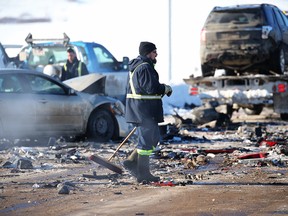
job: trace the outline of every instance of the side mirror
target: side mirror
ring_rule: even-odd
[[[76,91],[74,89],[70,88],[69,87],[68,94],[71,95],[75,95],[76,93]]]
[[[123,65],[123,69],[127,70],[128,69],[129,57],[123,57],[122,63]]]

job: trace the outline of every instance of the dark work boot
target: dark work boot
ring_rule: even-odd
[[[124,167],[135,177],[137,177],[137,164],[138,156],[137,149],[135,149],[127,158],[123,163]]]
[[[150,169],[149,156],[143,155],[138,155],[138,169],[137,182],[139,183],[143,182],[145,183],[154,182],[158,182],[160,179],[160,177],[154,176],[150,173]]]

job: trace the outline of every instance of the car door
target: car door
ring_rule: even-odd
[[[29,97],[17,74],[9,73],[4,74],[0,74],[0,125],[2,129],[2,137],[15,136],[19,138],[26,135],[30,135],[35,132],[35,128],[36,115],[35,106],[33,98]]]
[[[87,102],[78,95],[76,93],[72,94],[68,91],[70,89],[62,85],[56,81],[45,76],[41,76],[40,74],[27,77],[31,88],[31,95],[32,93],[35,100],[36,120],[37,127],[36,130],[44,134],[55,134],[60,135],[77,134],[81,134],[85,132],[85,122],[87,106]]]

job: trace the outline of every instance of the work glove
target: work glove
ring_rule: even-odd
[[[165,94],[169,97],[170,97],[172,93],[172,89],[171,86],[165,84]]]

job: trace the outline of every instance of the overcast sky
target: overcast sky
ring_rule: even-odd
[[[51,0],[47,1],[33,0],[0,0],[0,19],[5,17],[20,18],[51,18],[51,23],[15,24],[17,23],[7,24],[0,23],[0,42],[3,44],[25,44],[25,38],[29,32],[35,37],[41,38],[62,37],[64,31],[73,40],[95,41],[104,45],[113,53],[118,60],[121,60],[123,56],[127,56],[131,59],[138,55],[138,48],[140,41],[150,41],[156,44],[158,51],[158,58],[157,69],[160,75],[160,81],[174,83],[180,82],[185,78],[194,73],[196,75],[200,73],[199,40],[200,31],[208,14],[213,7],[218,5],[223,6],[228,5],[250,3],[272,3],[284,10],[288,10],[288,4],[287,0],[238,0],[202,0],[198,2],[191,0],[171,0],[171,27],[172,31],[171,74],[169,72],[169,0],[59,0]]]

